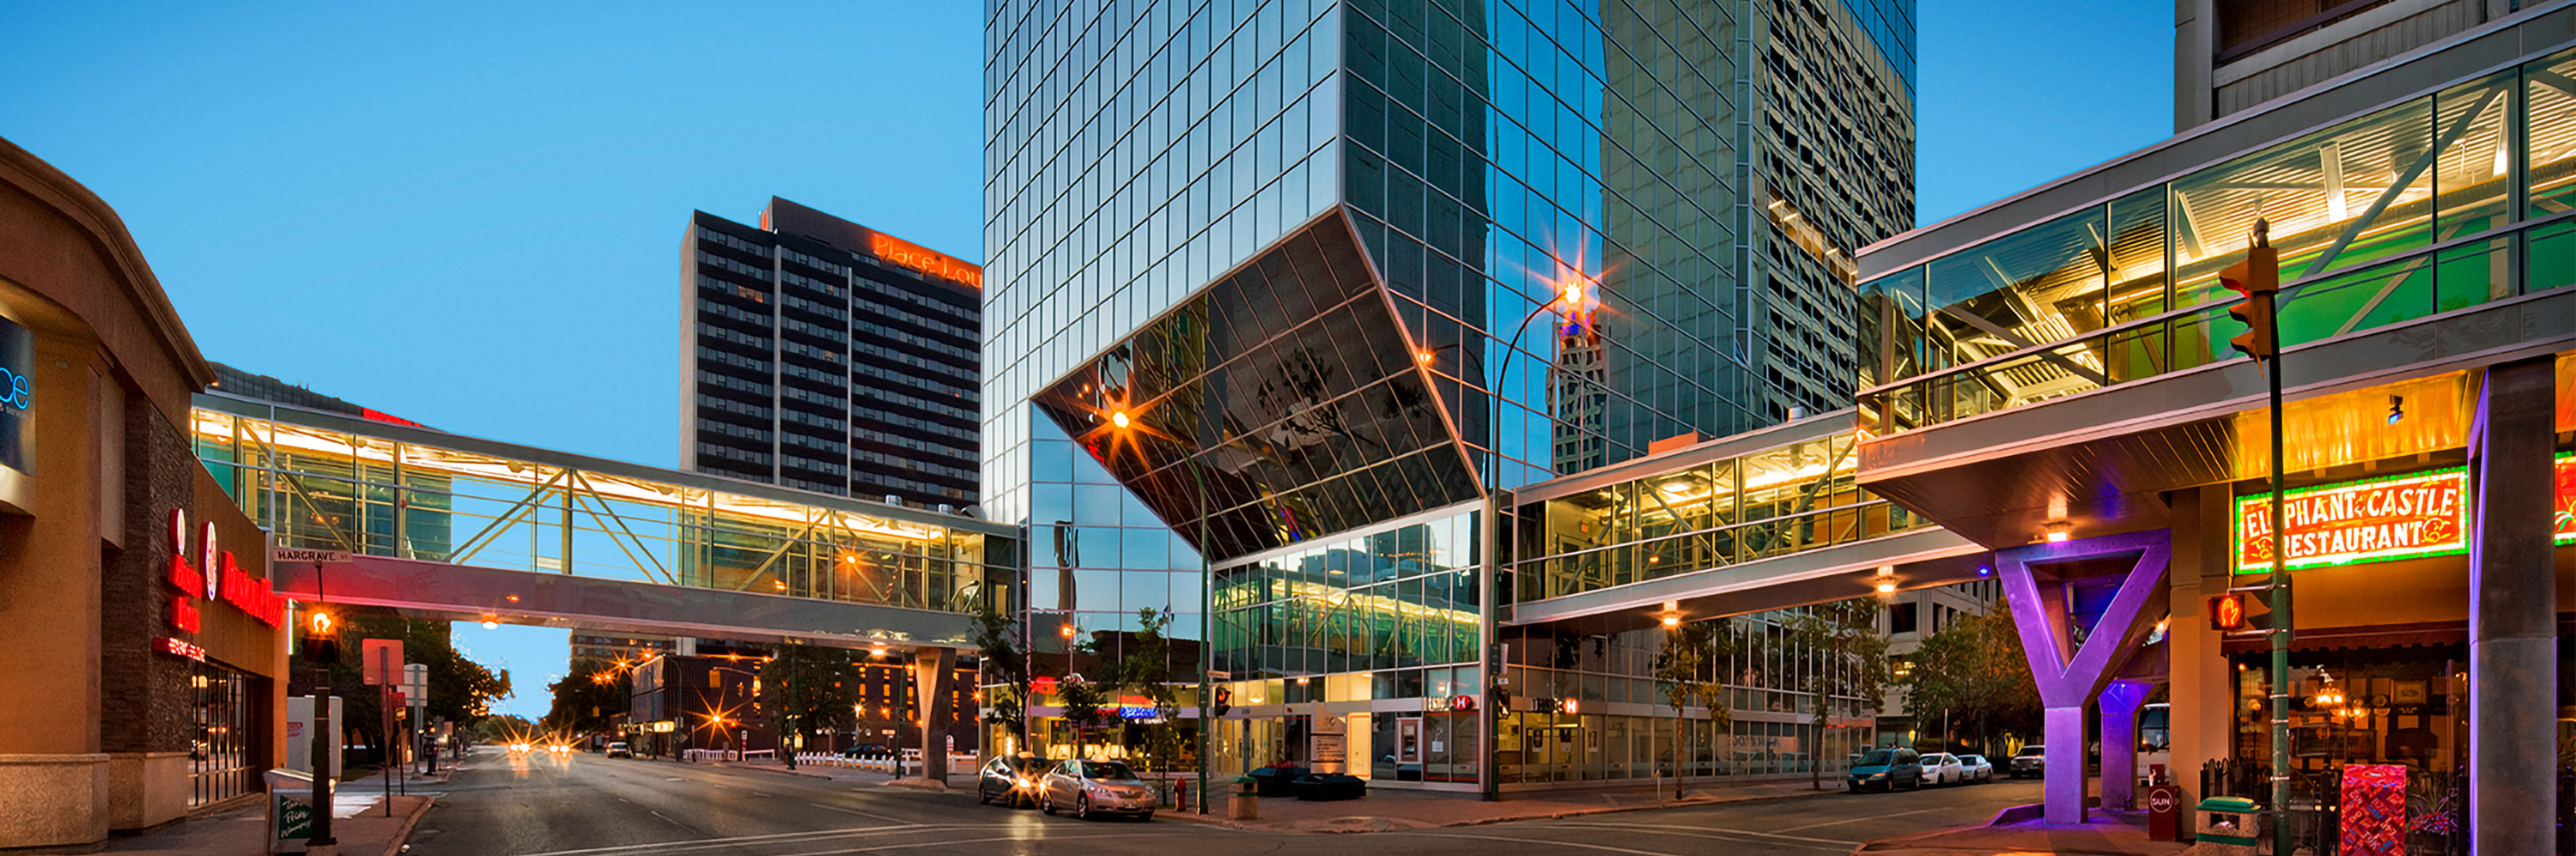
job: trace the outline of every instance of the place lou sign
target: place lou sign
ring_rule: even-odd
[[[2292,490],[2284,494],[2284,567],[2294,569],[2462,553],[2468,548],[2469,513],[2468,472],[2456,467],[2404,475]],[[2269,494],[2238,497],[2235,511],[2237,573],[2267,573],[2272,568]]]

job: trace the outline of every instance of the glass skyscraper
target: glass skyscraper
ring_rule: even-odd
[[[1610,2],[993,0],[988,10],[984,494],[996,518],[1029,527],[1028,618],[1043,674],[1064,634],[1114,647],[1146,606],[1180,613],[1173,630],[1223,672],[1245,723],[1219,730],[1219,769],[1304,757],[1310,702],[1349,720],[1352,772],[1368,775],[1376,754],[1399,758],[1380,779],[1470,783],[1481,775],[1472,734],[1420,721],[1434,700],[1482,694],[1487,606],[1479,583],[1485,494],[1636,457],[1668,437],[1722,436],[1850,402],[1854,251],[1911,225],[1913,4],[1896,0],[1614,0]]]

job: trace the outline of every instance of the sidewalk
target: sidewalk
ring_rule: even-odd
[[[1840,792],[1814,790],[1807,781],[1692,786],[1680,800],[1662,800],[1651,790],[1627,789],[1581,792],[1550,791],[1548,798],[1520,798],[1508,793],[1499,801],[1485,802],[1475,794],[1372,788],[1364,799],[1341,801],[1305,801],[1280,796],[1259,799],[1259,820],[1242,822],[1223,819],[1226,791],[1218,789],[1211,804],[1212,814],[1204,816],[1167,810],[1156,817],[1255,831],[1333,833],[1392,831],[1487,824],[1663,808],[1792,798]]]
[[[1992,856],[2035,853],[2082,854],[2089,856],[2176,856],[2187,852],[2194,846],[2189,842],[2148,841],[2144,812],[2093,810],[2095,821],[2081,826],[2051,826],[2034,819],[2017,819],[2031,815],[2031,805],[2004,810],[1991,825],[1957,828],[1873,841],[1856,848],[1853,853],[1875,856]]]
[[[699,764],[730,769],[756,770],[765,772],[797,775],[833,781],[872,785],[887,785],[928,789],[925,781],[917,777],[899,779],[891,774],[857,770],[852,768],[816,765],[803,765],[791,770],[783,762],[759,760],[703,762]],[[971,769],[964,772],[952,770],[947,780],[948,790],[971,794],[976,783],[976,774]]]
[[[267,852],[265,844],[266,804],[264,798],[247,806],[177,824],[153,833],[131,838],[111,840],[103,852],[157,856],[261,856]],[[382,800],[371,798],[362,803],[334,801],[341,806],[334,811],[333,830],[342,856],[395,856],[435,799],[427,796],[393,796],[393,817],[385,817]]]

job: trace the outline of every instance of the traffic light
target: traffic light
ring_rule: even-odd
[[[1214,702],[1210,712],[1211,718],[1224,716],[1231,709],[1232,694],[1229,688],[1219,687],[1214,690]]]
[[[316,665],[335,665],[339,660],[338,628],[336,618],[327,611],[316,610],[309,613],[301,642],[302,655],[305,662]]]
[[[2247,326],[2249,330],[2230,339],[2233,348],[2260,361],[2274,356],[2277,341],[2275,295],[2279,289],[2278,252],[2268,243],[2268,222],[2257,220],[2254,244],[2246,258],[2220,272],[2221,285],[2238,293],[2242,299],[2229,308],[2230,315]]]

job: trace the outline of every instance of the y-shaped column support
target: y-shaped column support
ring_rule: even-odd
[[[2045,746],[2043,794],[2044,819],[2047,824],[2077,825],[2086,822],[2086,721],[2091,705],[2166,612],[2168,592],[2164,584],[2171,548],[2169,531],[2157,530],[2006,549],[1997,553],[1998,572],[2017,625],[2042,703]],[[2044,589],[2032,566],[2135,555],[2135,564],[2121,579],[2115,597],[2079,645],[2068,631],[2069,612],[2060,580],[2050,579]],[[2105,772],[2108,776],[2111,745],[2105,739]]]

